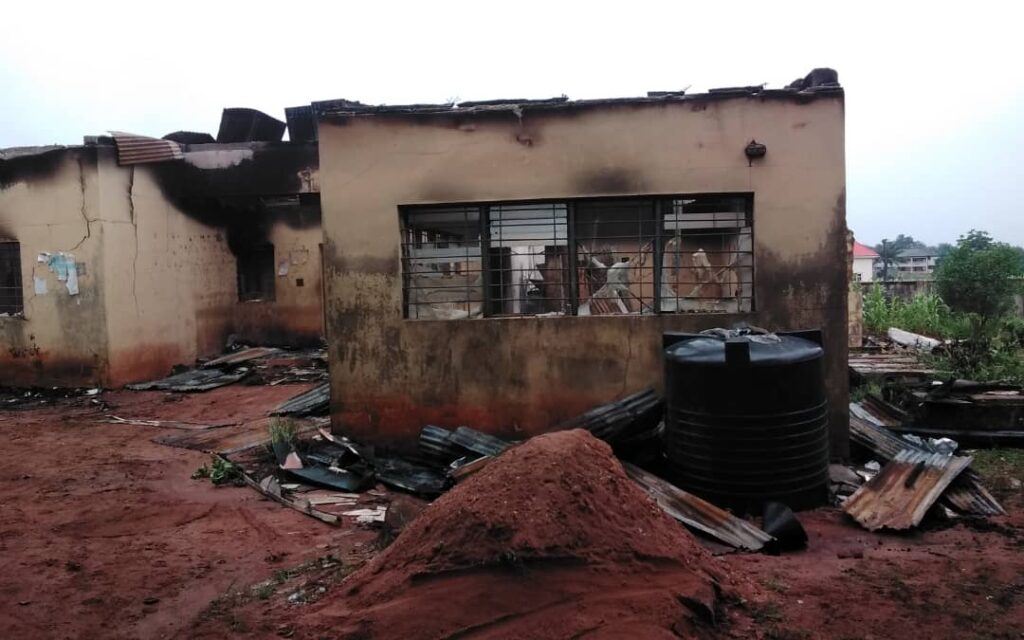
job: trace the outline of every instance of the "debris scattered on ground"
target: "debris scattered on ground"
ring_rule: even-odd
[[[627,477],[608,446],[581,430],[540,435],[502,454],[425,510],[381,555],[351,577],[340,592],[329,592],[316,609],[305,613],[300,623],[311,638],[324,633],[346,637],[357,630],[365,636],[416,637],[453,637],[486,627],[490,635],[549,638],[568,637],[605,628],[613,635],[628,628],[654,638],[653,630],[688,635],[718,612],[721,587],[727,579],[722,570],[686,530],[662,513]]]
[[[280,416],[297,416],[320,415],[325,414],[329,406],[330,394],[329,383],[323,383],[314,388],[299,394],[281,404],[271,412],[271,415]]]
[[[928,510],[958,475],[970,465],[972,458],[920,452],[907,449],[901,451],[874,477],[866,483],[844,503],[843,510],[869,530],[887,529],[898,530],[911,528],[920,524]]]
[[[106,422],[113,424],[126,424],[142,426],[148,426],[160,428],[170,428],[186,430],[202,430],[213,429],[228,426],[234,426],[240,424],[238,421],[228,421],[209,423],[208,424],[179,421],[173,421],[137,419],[133,418],[129,419],[119,417],[115,415],[108,415]]]
[[[147,382],[125,385],[128,389],[140,391],[147,390],[162,390],[180,392],[201,392],[235,383],[249,375],[250,370],[244,367],[240,367],[233,371],[229,372],[218,369],[195,369],[172,375],[162,379]]]
[[[264,347],[252,347],[239,350],[202,363],[199,368],[207,368],[241,364],[259,358],[263,358],[280,353],[280,349]]]
[[[919,453],[929,453],[929,451],[899,436],[884,426],[881,419],[864,404],[850,403],[850,432],[851,442],[872,456],[886,462],[893,460],[901,451],[910,450]],[[979,478],[972,470],[968,469],[957,477],[942,496],[942,503],[965,515],[984,516],[1005,515],[1004,509],[981,483]]]
[[[288,382],[319,382],[327,379],[325,350],[321,349],[298,351],[287,351],[283,349],[266,347],[243,347],[238,350],[198,364],[193,368],[177,372],[165,378],[126,385],[131,390],[162,390],[178,392],[201,392],[245,380],[254,384],[276,385]]]
[[[81,404],[92,406],[103,406],[103,401],[99,396],[103,393],[101,388],[61,388],[57,387],[45,388],[24,388],[0,387],[0,409],[12,410],[17,409],[28,409],[61,403]]]
[[[929,353],[942,345],[942,341],[915,333],[895,328],[889,328],[887,334],[890,340],[903,347],[910,348],[925,353]]]

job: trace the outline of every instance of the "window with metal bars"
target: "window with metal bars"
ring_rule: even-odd
[[[0,240],[0,314],[15,315],[24,313],[23,298],[20,243],[13,241]]]
[[[609,315],[671,313],[731,313],[753,311],[752,196],[745,194],[500,203],[403,208],[401,213],[405,316],[412,319],[446,319],[534,315]]]

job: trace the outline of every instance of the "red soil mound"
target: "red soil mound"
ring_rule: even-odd
[[[583,430],[539,435],[506,453],[425,510],[384,553],[346,582],[339,596],[319,602],[302,623],[315,636],[382,638],[430,638],[457,637],[506,638],[620,637],[641,638],[673,637],[673,632],[693,637],[714,614],[720,572],[712,569],[716,563],[682,527],[668,517],[628,479],[609,447]]]

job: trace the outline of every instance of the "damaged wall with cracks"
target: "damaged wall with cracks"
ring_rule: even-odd
[[[20,242],[25,307],[23,316],[0,317],[0,385],[29,386],[117,385],[165,375],[173,366],[221,352],[229,334],[256,341],[305,344],[321,335],[319,211],[298,224],[250,211],[236,211],[238,227],[262,226],[261,239],[274,243],[279,256],[306,256],[277,283],[279,306],[269,302],[256,314],[251,303],[238,303],[235,258],[228,241],[231,226],[217,217],[224,214],[206,192],[199,198],[180,198],[168,192],[168,175],[182,170],[169,164],[118,166],[114,147],[90,145],[0,159],[0,237]],[[37,256],[44,252],[63,252],[84,268],[75,296]],[[231,191],[246,183],[256,192],[261,185],[230,164]],[[294,287],[295,279],[304,279],[304,287]],[[290,182],[301,184],[301,174]]]
[[[744,322],[771,329],[820,328],[824,329],[833,456],[842,457],[848,453],[847,308],[844,130],[844,107],[841,92],[809,99],[765,99],[756,97],[654,104],[624,104],[553,111],[386,114],[320,117],[319,131],[333,425],[356,438],[377,443],[411,447],[422,424],[467,425],[509,437],[526,437],[583,411],[649,385],[662,387],[661,332],[672,330],[692,331]],[[398,206],[407,205],[630,195],[717,193],[754,193],[755,313],[732,315],[704,314],[481,319],[437,321],[403,320]],[[743,151],[752,138],[767,145],[768,155],[750,166]]]

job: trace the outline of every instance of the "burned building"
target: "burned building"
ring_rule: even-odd
[[[460,104],[369,107],[348,101],[314,103],[320,152],[327,318],[334,424],[361,440],[404,446],[414,441],[422,424],[468,425],[513,439],[533,435],[589,408],[662,381],[661,334],[667,331],[694,331],[743,323],[771,329],[819,329],[823,330],[833,456],[847,453],[847,287],[843,91],[831,74],[826,82],[811,80],[778,91],[746,86],[694,95],[669,91],[640,98],[596,100],[501,100]]]
[[[117,385],[167,374],[173,366],[221,352],[228,338],[256,344],[301,345],[318,342],[322,336],[321,237],[316,142],[280,142],[284,124],[251,110],[226,110],[218,143],[207,135],[179,132],[161,140],[123,134],[89,139],[81,146],[2,150],[0,154],[0,367],[0,385],[33,386]]]

